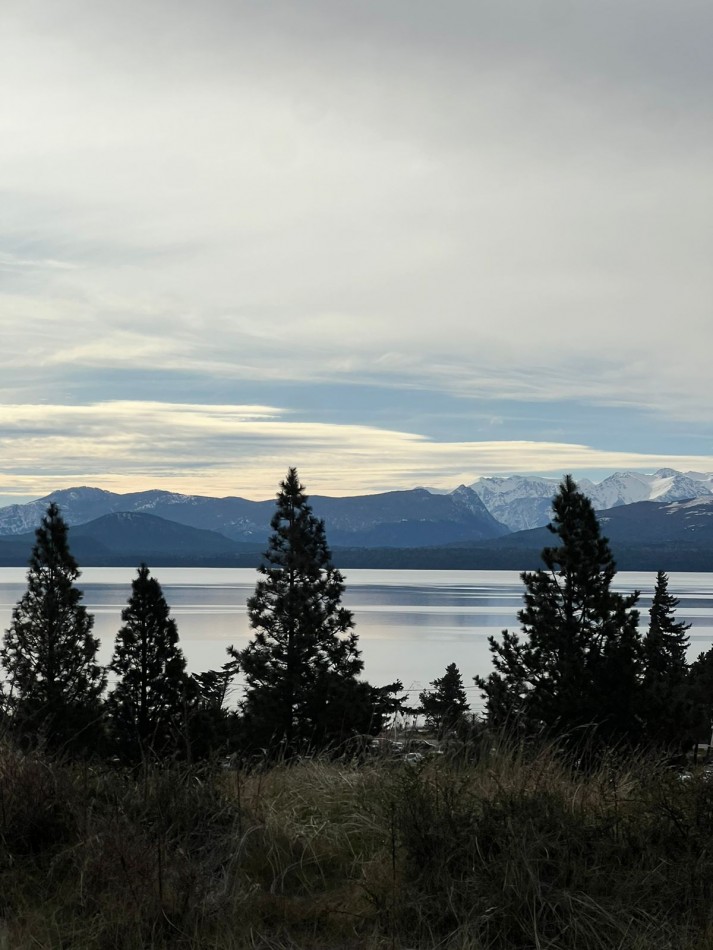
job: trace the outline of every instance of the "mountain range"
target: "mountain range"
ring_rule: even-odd
[[[541,548],[552,541],[546,527],[557,480],[537,477],[511,476],[484,478],[446,493],[422,488],[351,497],[311,496],[314,513],[323,518],[337,564],[354,567],[468,567],[522,569],[536,566]],[[86,487],[61,490],[30,503],[0,508],[0,565],[25,564],[34,541],[34,531],[51,501],[57,502],[71,529],[70,542],[76,558],[84,565],[154,564],[257,565],[268,535],[275,502],[178,494],[157,490],[125,494]],[[621,569],[647,569],[710,570],[713,563],[713,475],[662,469],[650,475],[621,471],[598,484],[583,480],[578,485],[592,499]]]
[[[508,533],[509,529],[494,518],[474,491],[463,486],[446,495],[437,495],[422,489],[349,497],[312,496],[310,500],[315,514],[324,519],[332,544],[353,543],[367,547],[394,544],[405,546],[415,546],[469,539],[484,539]],[[100,516],[122,512],[150,514],[191,527],[216,531],[234,541],[265,542],[270,532],[270,520],[274,511],[275,501],[252,501],[237,497],[216,498],[178,494],[157,490],[122,495],[87,487],[57,491],[37,501],[0,508],[0,535],[19,535],[35,529],[50,502],[56,502],[69,526],[85,523]]]
[[[713,495],[713,474],[693,472],[682,473],[666,467],[651,474],[632,472],[616,472],[598,484],[586,479],[578,480],[578,488],[590,498],[596,511],[644,501],[673,502]],[[502,477],[482,477],[470,486],[479,496],[492,515],[512,531],[519,531],[546,525],[549,521],[551,500],[557,489],[558,480],[540,477],[511,475]]]

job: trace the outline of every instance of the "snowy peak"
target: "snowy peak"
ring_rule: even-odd
[[[105,490],[89,487],[78,487],[53,492],[43,498],[21,505],[11,505],[0,509],[0,534],[7,535],[23,534],[32,531],[38,527],[50,503],[55,502],[61,510],[63,518],[70,526],[85,522],[114,510],[112,506],[120,496]]]
[[[696,479],[667,467],[652,474],[621,472],[611,476],[587,492],[596,509],[603,509],[643,501],[674,502],[713,494],[713,483],[709,475]]]
[[[511,476],[503,476],[481,477],[469,487],[478,494],[487,493],[491,495],[501,494],[499,495],[518,496],[522,494],[526,494],[532,497],[551,497],[556,491],[559,483],[559,479],[536,476],[527,476],[513,475]]]
[[[549,521],[551,502],[559,483],[557,479],[514,475],[510,476],[482,477],[469,487],[477,494],[495,519],[504,524],[512,531],[519,531],[541,526]]]
[[[669,468],[663,468],[651,474],[624,471],[615,473],[598,484],[583,478],[577,485],[590,499],[598,511],[645,501],[676,502],[713,495],[713,474],[692,472],[682,473]],[[551,501],[559,485],[559,479],[515,475],[479,478],[471,487],[479,496],[493,516],[514,532],[547,525],[551,515]]]

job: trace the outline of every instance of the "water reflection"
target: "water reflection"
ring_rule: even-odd
[[[475,706],[479,697],[471,679],[476,673],[487,674],[491,665],[486,637],[499,634],[503,628],[517,629],[517,613],[522,605],[522,584],[517,572],[348,571],[345,604],[354,612],[365,664],[365,675],[374,683],[387,683],[398,677],[416,693],[454,662],[459,666]],[[178,624],[183,647],[191,670],[214,669],[226,661],[225,646],[244,647],[251,636],[245,603],[254,590],[256,575],[254,570],[157,568],[155,572]],[[135,572],[127,568],[87,568],[80,579],[88,609],[95,615],[95,630],[101,641],[101,661],[107,663]],[[691,659],[713,643],[713,574],[688,574],[670,576],[670,591],[681,600],[677,618],[691,623]],[[13,607],[25,590],[25,570],[18,568],[0,568],[0,623],[3,630],[9,624]],[[654,574],[624,573],[617,575],[615,589],[625,593],[640,589],[641,627],[646,627],[655,578]]]

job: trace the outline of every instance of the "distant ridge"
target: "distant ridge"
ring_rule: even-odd
[[[310,500],[316,514],[325,520],[330,543],[360,546],[398,546],[409,547],[466,540],[482,540],[508,533],[508,529],[493,518],[476,493],[463,485],[448,495],[435,495],[423,489],[341,498],[311,496]],[[122,495],[87,487],[57,491],[37,501],[0,508],[0,537],[15,536],[35,530],[50,502],[56,502],[70,527],[85,524],[99,517],[124,513],[150,515],[192,528],[213,531],[234,542],[265,543],[270,532],[270,520],[274,511],[274,500],[256,502],[236,497],[216,498],[178,494],[157,490]]]
[[[558,483],[555,479],[512,476],[478,480],[475,489],[463,485],[448,493],[434,493],[423,488],[349,497],[311,496],[316,515],[324,519],[336,564],[363,567],[524,570],[538,565],[541,548],[552,541],[546,529],[551,499]],[[71,527],[70,542],[74,553],[82,566],[136,564],[142,560],[157,565],[257,566],[267,538],[275,502],[185,495],[157,490],[121,495],[86,486],[58,491],[38,501],[0,508],[0,565],[25,565],[28,559],[36,528],[50,501],[56,501]],[[651,475],[620,472],[596,485],[582,480],[583,490],[595,495],[604,534],[610,538],[620,569],[713,570],[713,476],[701,473],[684,473],[663,469]],[[487,508],[488,504],[512,525],[524,521],[530,527],[512,532]],[[697,491],[697,498],[669,501],[669,497]],[[654,495],[660,500],[629,500],[642,494]],[[614,499],[614,506],[604,509],[601,505]]]
[[[73,555],[84,566],[106,566],[137,565],[143,561],[155,566],[185,566],[222,563],[239,566],[253,566],[259,562],[262,545],[233,542],[219,533],[178,524],[150,514],[130,512],[118,512],[102,516],[87,523],[70,527],[70,544]],[[34,531],[19,535],[0,537],[0,565],[9,566],[27,563],[35,539]]]
[[[599,515],[603,535],[608,537],[619,571],[713,571],[713,496],[669,504],[649,501],[609,509]],[[336,550],[335,555],[341,567],[385,569],[500,570],[514,571],[533,570],[542,566],[541,550],[552,543],[553,537],[546,527],[538,527],[485,541],[456,543],[452,545],[418,549]]]

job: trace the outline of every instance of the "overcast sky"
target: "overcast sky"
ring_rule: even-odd
[[[427,485],[446,488],[494,473],[585,474],[598,480],[616,468],[712,470],[713,216],[713,4],[705,0],[201,0],[3,0],[0,15],[0,399],[0,501],[23,500],[82,483],[124,492],[152,487],[195,493],[270,497],[289,464],[297,465],[309,492],[345,494]]]

